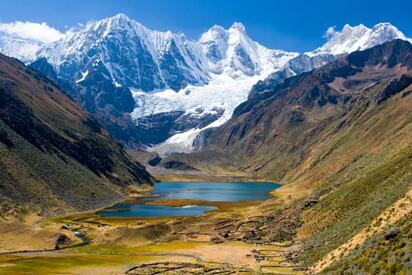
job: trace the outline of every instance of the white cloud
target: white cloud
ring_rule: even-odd
[[[324,35],[325,38],[329,40],[330,39],[331,39],[338,33],[340,32],[336,31],[336,26],[332,26],[330,27],[326,30],[326,31]]]
[[[50,26],[46,23],[40,23],[16,21],[11,23],[0,23],[0,32],[1,32],[21,38],[46,43],[55,41],[61,38],[64,34]]]

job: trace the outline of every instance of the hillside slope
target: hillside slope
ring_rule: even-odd
[[[176,155],[162,161],[166,163],[172,159],[184,162],[193,167],[208,172],[242,173],[248,177],[278,181],[286,184],[274,194],[285,199],[288,203],[286,207],[294,213],[294,218],[302,221],[295,224],[296,239],[303,245],[298,258],[308,266],[314,264],[335,249],[344,244],[365,228],[386,209],[404,196],[412,187],[412,88],[412,45],[406,41],[396,40],[364,51],[356,52],[311,72],[287,79],[285,83],[277,86],[267,85],[255,90],[254,96],[237,108],[232,119],[221,127],[209,130],[197,143],[204,149],[192,155]],[[272,241],[280,241],[274,233],[280,225],[266,220],[262,229],[256,229],[263,238]],[[272,219],[277,222],[286,212],[273,213],[280,218]]]
[[[204,151],[226,152],[236,159],[249,160],[237,168],[260,177],[271,178],[277,180],[291,178],[295,174],[309,168],[330,154],[320,153],[321,148],[329,147],[335,151],[339,148],[331,142],[336,139],[335,143],[342,139],[345,141],[355,135],[354,127],[371,123],[363,120],[369,114],[386,115],[388,105],[398,100],[397,105],[408,100],[408,92],[402,93],[412,82],[410,74],[412,67],[412,44],[401,40],[395,40],[365,51],[356,52],[311,72],[287,79],[283,84],[272,86],[261,83],[254,87],[253,96],[235,110],[233,117],[221,127],[210,129],[198,140],[198,146]],[[376,133],[360,132],[364,137],[356,139],[357,143],[371,141]],[[381,129],[378,138],[385,140],[391,133],[384,135],[393,125]],[[407,111],[394,119],[401,120],[409,118]],[[365,145],[375,147],[377,143],[369,143]],[[341,135],[348,136],[344,139]]]
[[[152,183],[153,179],[139,163],[133,161],[125,152],[120,144],[115,140],[88,114],[82,110],[52,82],[35,71],[28,68],[15,59],[0,55],[0,196],[2,200],[0,212],[4,215],[16,205],[41,211],[45,213],[61,213],[76,210],[83,210],[102,206],[119,199],[130,186],[137,184]]]

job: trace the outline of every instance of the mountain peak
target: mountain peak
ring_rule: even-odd
[[[347,24],[346,23],[342,29],[342,33],[343,32],[351,31],[353,28],[351,25]]]
[[[108,18],[109,19],[123,21],[134,21],[125,14],[123,13],[119,13],[113,16]]]
[[[221,26],[216,24],[212,26],[209,30],[209,31],[218,32],[222,32],[227,31]]]
[[[98,26],[102,26],[105,28],[111,29],[115,31],[116,30],[121,26],[123,27],[126,26],[134,26],[134,27],[138,26],[140,28],[144,26],[132,19],[123,13],[119,13],[115,15],[114,16],[105,18],[96,22],[92,25],[89,27],[96,29],[100,27]]]
[[[393,39],[397,38],[406,40],[406,38],[404,34],[396,27],[393,25],[389,23],[385,22],[386,23],[381,23],[377,24],[373,27],[372,31],[380,35],[382,35],[388,37],[393,37]]]
[[[390,23],[388,22],[381,22],[383,23],[379,23],[374,26],[373,29],[377,29],[388,28],[396,30],[397,30],[399,29]]]
[[[345,24],[343,27],[341,32],[340,33],[350,32],[356,30],[363,30],[368,29],[364,24],[360,24],[355,26],[351,26],[350,24]]]
[[[222,27],[223,26],[218,25],[214,25],[207,31],[202,34],[199,40],[202,43],[209,43],[212,41],[224,39],[227,37],[227,30]]]
[[[234,22],[230,28],[228,29],[231,30],[236,30],[240,32],[244,32],[242,33],[246,32],[245,26],[242,23],[238,22]]]
[[[353,51],[362,50],[396,39],[401,39],[405,40],[407,39],[404,34],[395,27],[389,23],[378,23],[373,28],[369,28],[362,24],[356,26],[352,26],[348,24],[344,25],[341,31],[335,31],[334,27],[329,28],[327,32],[328,41],[321,47],[308,55],[329,54],[336,55],[353,52]]]

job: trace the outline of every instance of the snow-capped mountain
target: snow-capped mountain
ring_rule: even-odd
[[[112,17],[89,23],[80,30],[67,32],[59,40],[49,43],[35,43],[0,34],[0,52],[19,58],[26,62],[33,62],[32,67],[51,77],[85,108],[96,115],[105,126],[117,137],[129,143],[139,142],[151,146],[155,145],[154,149],[163,153],[174,151],[190,151],[195,137],[204,129],[221,125],[230,118],[235,108],[247,98],[253,85],[260,80],[276,83],[282,82],[285,78],[311,70],[334,60],[341,55],[371,47],[397,38],[408,40],[402,32],[388,23],[381,23],[370,29],[363,25],[352,27],[346,24],[340,32],[331,27],[327,33],[328,39],[324,45],[313,51],[300,54],[286,51],[269,49],[252,40],[241,23],[235,23],[227,29],[216,25],[201,35],[198,40],[190,40],[183,34],[151,30],[121,13]]]
[[[312,52],[306,53],[310,56],[313,56],[321,54],[327,54],[338,55],[366,49],[396,39],[408,40],[406,36],[394,26],[389,23],[379,23],[372,28],[368,28],[362,24],[353,27],[347,24],[343,28],[339,33],[330,28],[329,40],[321,47]]]
[[[177,90],[189,84],[207,84],[208,77],[207,73],[203,68],[203,60],[195,43],[187,39],[184,35],[174,34],[170,32],[160,32],[150,30],[123,14],[118,15],[89,24],[82,30],[68,34],[63,38],[42,48],[38,53],[38,57],[45,57],[54,68],[60,77],[80,82],[85,80],[90,69],[97,64],[101,62],[109,74],[108,76],[116,86],[134,87],[145,91],[151,91],[168,87]]]
[[[248,45],[243,48],[250,49],[258,49],[254,52],[260,52],[260,57],[275,55],[280,52],[282,58],[278,59],[279,63],[277,64],[262,61],[260,67],[256,66],[255,68],[263,68],[267,64],[268,70],[272,72],[264,81],[272,86],[277,83],[283,82],[286,78],[309,71],[322,66],[334,60],[341,55],[350,53],[358,50],[362,50],[396,39],[410,40],[395,27],[388,23],[376,24],[373,28],[368,28],[363,25],[352,27],[346,24],[340,32],[333,30],[328,32],[328,41],[321,47],[311,52],[308,52],[297,55],[293,53],[288,54],[281,51],[273,51],[264,48],[259,50],[260,45],[253,47],[254,43],[242,38],[236,41],[241,41],[240,45]],[[235,68],[247,75],[247,72],[240,66],[233,66],[233,64],[237,65],[236,59],[229,55],[235,51],[228,51],[231,39],[229,38],[234,29],[244,31],[244,26],[235,23],[229,30],[225,30],[221,27],[215,26],[201,36],[200,41],[212,65],[210,67],[214,68],[215,72],[224,72],[228,75],[233,75],[231,70]],[[155,150],[161,153],[166,153],[169,151],[190,151],[194,139],[202,129],[197,129],[178,134],[173,136],[168,140],[161,144],[156,146]],[[224,108],[230,111],[229,118],[236,106],[245,100],[249,94],[249,90],[242,92],[242,87],[248,87],[247,84],[235,81],[232,90],[236,91],[237,105],[236,105]],[[213,123],[204,128],[219,126],[228,120],[226,117],[221,117]],[[227,100],[222,99],[217,93],[215,102],[227,102]],[[260,88],[266,85],[256,85]],[[259,75],[264,77],[265,73]],[[253,88],[252,94],[256,92]],[[254,78],[259,81],[259,77]],[[227,93],[222,93],[224,97]],[[179,104],[174,104],[174,106],[179,106]],[[260,60],[256,58],[253,60]],[[228,64],[232,65],[227,67]]]
[[[132,91],[136,106],[131,116],[137,126],[151,132],[155,126],[168,133],[159,135],[162,139],[152,138],[144,144],[155,144],[172,135],[194,129],[200,130],[209,125],[217,126],[229,119],[236,106],[245,100],[252,85],[258,80],[263,79],[272,72],[279,69],[290,59],[298,55],[297,53],[268,49],[248,37],[245,27],[240,23],[235,23],[228,29],[216,25],[200,36],[199,40],[193,41],[180,34],[151,30],[122,14],[88,24],[83,30],[69,33],[58,41],[45,45],[37,54],[37,58],[45,59],[55,71],[59,79],[74,84],[82,96],[82,105],[91,112],[110,103],[111,110],[117,106],[130,106],[130,100],[123,100],[119,103],[109,97],[110,88],[128,87]],[[86,97],[91,95],[98,99],[92,101]],[[190,141],[185,141],[185,147],[189,147]],[[41,67],[48,67],[41,61]]]
[[[297,54],[279,50],[272,50],[262,46],[248,37],[245,27],[240,23],[236,22],[227,30],[220,26],[216,25],[206,32],[202,34],[199,40],[203,51],[207,58],[208,69],[215,74],[223,74],[231,76],[235,78],[241,76],[250,76],[261,75],[281,67],[288,60]]]
[[[101,61],[108,73],[107,77],[117,86],[131,87],[147,92],[169,88],[177,91],[189,85],[206,85],[211,77],[211,73],[220,74],[229,74],[233,77],[261,75],[264,71],[272,71],[284,64],[287,60],[295,55],[287,52],[270,50],[253,41],[248,37],[242,24],[236,23],[228,30],[216,26],[203,35],[199,41],[191,41],[182,34],[176,34],[169,31],[165,32],[154,31],[147,28],[123,14],[118,15],[89,24],[81,31],[67,34],[64,38],[45,46],[37,53],[37,57],[45,57],[54,68],[59,77],[70,79],[78,83],[85,80],[89,71]]]
[[[195,85],[191,84],[175,92],[170,89],[166,89],[153,93],[146,93],[135,89],[133,93],[136,103],[136,109],[131,113],[136,123],[144,125],[150,124],[147,119],[162,113],[175,117],[178,113],[182,114],[175,120],[179,123],[171,129],[172,137],[161,144],[152,149],[163,154],[173,151],[187,152],[191,150],[193,141],[199,132],[209,127],[216,127],[222,124],[230,118],[235,108],[246,99],[251,88],[258,80],[262,80],[272,72],[278,70],[289,60],[299,54],[296,53],[269,49],[252,40],[247,34],[245,27],[240,23],[234,23],[228,30],[216,25],[201,35],[197,43],[201,49],[204,70],[208,72],[209,82],[204,85]],[[183,124],[190,127],[182,127]]]
[[[17,58],[23,62],[28,62],[32,61],[36,58],[36,54],[45,43],[39,41],[35,41],[30,39],[26,39],[12,35],[9,35],[4,33],[0,33],[0,52],[8,56],[11,56]]]
[[[55,41],[61,38],[64,34],[57,30],[49,26],[45,22],[41,23],[36,23],[25,21],[17,21],[10,23],[6,23],[0,22],[0,52],[7,55],[17,58],[26,63],[36,59],[36,55],[40,48],[47,43]]]
[[[345,25],[341,31],[337,31],[333,28],[329,28],[327,34],[327,42],[322,46],[313,51],[303,53],[291,59],[279,70],[271,74],[265,81],[270,82],[271,85],[282,82],[285,78],[307,72],[324,65],[334,60],[339,56],[360,50],[364,50],[383,43],[396,39],[406,40],[411,42],[412,40],[408,38],[398,29],[389,23],[379,23],[372,28],[368,28],[362,24],[353,27],[349,25]]]

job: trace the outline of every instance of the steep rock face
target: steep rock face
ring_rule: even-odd
[[[376,94],[375,98],[375,102],[379,104],[380,104],[387,100],[391,97],[395,95],[400,91],[404,90],[406,88],[411,84],[412,84],[412,78],[410,75],[406,75],[402,74],[399,78],[396,78],[392,80],[386,85],[384,89],[377,94]]]
[[[58,77],[54,69],[48,62],[46,58],[41,58],[31,63],[29,67],[38,71],[48,78],[53,81],[58,82]]]
[[[235,107],[246,100],[253,85],[260,81],[252,90],[250,97],[267,85],[271,86],[283,82],[286,78],[306,72],[324,65],[334,60],[339,56],[374,46],[396,38],[408,40],[397,28],[387,23],[378,24],[371,29],[361,25],[353,27],[347,25],[339,32],[332,29],[328,30],[328,40],[323,46],[313,51],[300,54],[286,51],[269,49],[252,40],[241,23],[235,23],[227,29],[216,25],[201,35],[197,41],[188,40],[183,34],[155,31],[151,30],[122,14],[91,23],[79,31],[67,33],[60,40],[42,45],[33,59],[39,58],[32,66],[52,79],[83,107],[96,116],[106,128],[113,130],[112,134],[130,146],[152,145],[161,146],[164,152],[178,151],[183,152],[191,151],[193,140],[202,129],[219,126],[229,119]],[[159,138],[149,138],[149,131],[159,132]],[[20,47],[16,47],[15,56],[21,56]],[[1,37],[8,41],[14,41],[9,37]],[[151,121],[153,126],[147,127],[147,121]],[[173,144],[178,139],[180,144]],[[170,150],[165,147],[175,148]]]
[[[265,81],[269,82],[271,85],[280,83],[289,77],[313,70],[333,61],[338,57],[356,51],[363,50],[397,39],[408,41],[411,41],[405,35],[394,26],[388,23],[378,23],[373,28],[369,28],[361,24],[353,27],[349,25],[345,25],[341,31],[337,31],[333,28],[328,31],[327,35],[328,41],[321,47],[311,52],[307,52],[289,60],[280,70],[270,75]]]
[[[350,126],[350,121],[356,119],[347,117],[357,110],[361,112],[368,108],[384,101],[406,89],[411,83],[409,74],[412,68],[412,45],[408,42],[400,40],[395,40],[366,50],[355,52],[339,59],[314,71],[289,78],[281,84],[272,85],[268,82],[262,82],[254,87],[260,92],[255,92],[246,102],[237,107],[232,118],[221,127],[205,131],[199,146],[207,150],[221,150],[232,152],[235,156],[248,158],[257,163],[245,169],[258,173],[266,173],[278,169],[274,175],[280,176],[292,167],[300,164],[308,155],[311,144],[316,141],[321,133],[326,134],[326,130],[338,121],[342,121],[336,131],[341,128]],[[277,162],[288,156],[288,163]],[[258,163],[265,163],[261,167]]]
[[[49,79],[26,67],[20,61],[0,55],[0,131],[2,136],[0,145],[1,155],[0,159],[1,181],[1,196],[6,200],[25,205],[35,205],[35,209],[51,213],[93,208],[104,205],[119,198],[129,185],[146,183],[150,184],[154,180],[146,171],[144,167],[130,158],[119,143],[110,136],[93,118],[78,107]]]
[[[260,45],[249,38],[243,25],[235,22],[228,30],[216,25],[200,37],[199,41],[190,41],[184,35],[150,30],[124,15],[120,14],[91,24],[81,31],[69,34],[60,40],[45,46],[38,53],[40,59],[32,64],[32,67],[50,77],[72,96],[82,106],[97,117],[106,128],[113,130],[112,134],[131,146],[150,145],[161,143],[176,133],[193,129],[201,129],[218,120],[228,119],[234,108],[246,98],[246,94],[255,80],[263,78],[270,72],[277,69],[297,54],[278,50],[270,50]],[[239,88],[234,79],[238,79],[248,86]],[[172,98],[163,94],[173,90],[176,95]],[[132,94],[128,87],[136,92]],[[51,73],[51,66],[55,72]],[[161,89],[159,93],[153,92]],[[208,91],[213,90],[213,94]]]
[[[143,140],[142,136],[146,134],[142,129],[138,129],[128,114],[135,108],[135,101],[129,88],[113,84],[110,78],[104,77],[108,74],[106,68],[99,62],[94,63],[87,68],[87,73],[81,73],[85,79],[77,83],[57,76],[53,67],[49,64],[45,58],[41,58],[28,66],[47,76],[56,83],[59,87],[79,104],[83,108],[94,115],[98,120],[114,137],[131,146],[139,147]]]
[[[273,50],[265,48],[258,43],[250,39],[243,24],[239,23],[235,23],[227,30],[220,26],[216,25],[206,32],[201,35],[199,42],[206,57],[207,63],[209,68],[213,73],[220,74],[224,73],[233,77],[246,76],[252,76],[261,74],[275,70],[280,67],[288,60],[297,54],[280,50]]]
[[[102,62],[98,61],[91,66],[87,68],[87,75],[83,81],[79,81],[75,87],[80,89],[72,95],[79,97],[79,102],[81,102],[85,109],[92,113],[96,113],[99,110],[109,109],[116,114],[129,113],[134,109],[135,103],[130,90],[126,87],[113,84],[107,77],[109,72]]]
[[[88,67],[100,62],[107,70],[100,73],[109,79],[116,85],[138,88],[144,91],[150,91],[167,87],[177,89],[188,84],[202,84],[207,82],[207,72],[203,72],[200,67],[201,63],[193,43],[182,36],[167,32],[163,33],[150,30],[123,14],[119,14],[113,17],[101,20],[89,25],[83,30],[66,35],[63,39],[47,45],[39,51],[38,56],[46,58],[55,69],[59,77],[78,82],[78,83],[87,79]]]

